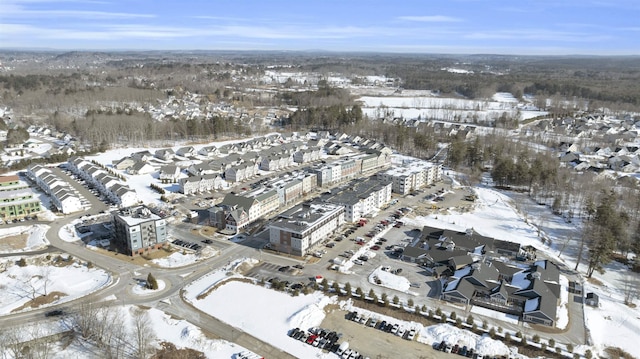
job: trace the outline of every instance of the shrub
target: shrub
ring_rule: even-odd
[[[25,267],[27,264],[25,258],[21,258],[15,263],[20,267]]]
[[[580,359],[580,355],[576,353],[573,355],[573,358],[576,359]]]
[[[590,359],[591,359],[593,355],[590,349],[587,349],[585,352],[585,358]]]
[[[548,345],[551,347],[555,347],[555,340],[552,338],[550,338],[548,342]]]
[[[534,343],[538,343],[540,342],[540,338],[538,334],[534,334],[536,335],[533,335],[532,340]]]
[[[523,337],[521,340],[521,342],[522,346],[526,346],[527,345],[527,341],[526,337]]]
[[[413,308],[414,307],[414,303],[413,299],[409,298],[407,302],[407,304],[409,308]]]
[[[511,341],[511,334],[507,332],[505,335],[505,342],[507,342],[507,343]]]
[[[495,328],[492,327],[489,331],[489,335],[492,339],[495,338],[496,334],[496,332]]]
[[[518,338],[522,338],[523,336],[521,331],[519,331],[516,333],[516,337]]]
[[[488,328],[488,324],[486,320],[483,320],[483,324],[482,327],[483,329],[487,329]]]
[[[356,290],[356,294],[361,298],[363,297],[363,292],[361,288],[359,286]]]
[[[567,344],[566,348],[569,353],[572,353],[574,349],[573,345],[570,343],[568,344]]]
[[[560,354],[562,353],[562,349],[559,347],[554,348],[556,349],[556,353]]]
[[[427,309],[426,305],[423,304],[421,308],[422,313],[423,312],[426,312],[427,310]],[[429,312],[433,313],[432,312],[432,311]],[[431,318],[432,314],[430,316]]]
[[[429,310],[428,313],[428,317],[429,319],[433,319],[434,314],[433,310]]]
[[[438,316],[442,316],[442,314],[443,314],[441,309],[439,308],[437,308],[435,314]]]
[[[456,326],[460,328],[462,328],[462,322],[461,318],[457,318],[456,321]]]
[[[451,319],[455,321],[457,319],[457,315],[456,312],[452,311],[450,314],[449,318],[450,316],[450,320]]]
[[[502,333],[503,332],[503,328],[502,327],[498,327],[497,331],[499,332],[497,333]]]
[[[393,303],[396,305],[398,305],[399,301],[399,298],[396,294],[393,299]]]
[[[473,325],[474,323],[474,317],[471,315],[469,315],[466,320],[466,323],[469,325]]]

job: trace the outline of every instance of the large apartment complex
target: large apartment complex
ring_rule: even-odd
[[[149,251],[161,248],[167,240],[167,225],[165,220],[153,213],[146,206],[140,206],[136,207],[130,207],[119,210],[114,215],[115,239],[129,255],[139,255]]]
[[[36,198],[34,198],[34,194],[24,182],[20,181],[19,176],[0,176],[0,220],[7,221],[15,219],[20,219],[35,213],[40,212],[40,201]]]
[[[430,185],[441,180],[442,172],[442,165],[418,160],[405,161],[400,165],[383,172],[379,172],[377,176],[381,180],[392,182],[392,192],[404,195],[428,185]]]
[[[270,244],[276,250],[300,256],[305,254],[312,248],[320,243],[334,232],[340,225],[344,223],[344,206],[327,203],[311,202],[306,202],[280,214],[280,218],[269,226]]]

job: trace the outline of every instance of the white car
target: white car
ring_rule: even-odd
[[[364,263],[364,262],[358,259],[354,259],[353,262],[355,264],[359,265],[363,265]]]

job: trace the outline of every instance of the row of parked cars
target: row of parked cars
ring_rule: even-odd
[[[295,328],[289,331],[288,336],[292,338],[322,349],[330,350],[335,347],[334,352],[336,352],[340,345],[337,342],[343,335],[334,331],[330,331],[319,328],[311,328],[307,331],[297,328]]]
[[[172,242],[175,245],[181,246],[182,247],[191,249],[197,251],[203,248],[202,247],[200,244],[199,244],[181,240],[179,239],[177,239]]]
[[[352,311],[347,314],[346,320],[351,320],[357,323],[392,334],[400,337],[404,339],[412,341],[416,338],[417,332],[415,328],[405,328],[402,324],[388,322],[384,320],[380,321],[374,317],[370,317],[364,313],[360,313],[356,311]]]
[[[288,335],[294,339],[299,340],[305,343],[334,353],[343,359],[370,359],[365,357],[357,351],[349,347],[349,343],[347,342],[337,343],[342,336],[341,333],[320,328],[311,328],[307,331],[295,328],[289,331]]]
[[[474,348],[469,348],[465,345],[460,346],[459,344],[450,344],[443,340],[439,343],[433,343],[433,349],[449,353],[456,354],[464,357],[476,359],[497,359],[506,358],[506,356],[501,357],[497,357],[483,354],[474,350]]]

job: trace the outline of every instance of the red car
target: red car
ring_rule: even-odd
[[[307,338],[306,343],[308,344],[312,344],[317,337],[317,335],[313,334],[315,335],[311,335]]]
[[[377,245],[375,245],[370,248],[373,250],[377,250],[381,248]]]

